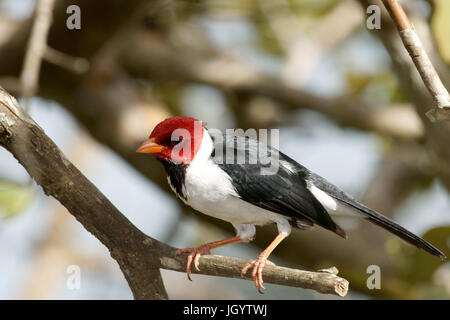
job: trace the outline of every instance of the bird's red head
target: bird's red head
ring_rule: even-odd
[[[200,121],[193,118],[180,116],[176,116],[164,120],[155,127],[150,135],[148,140],[143,143],[137,150],[138,153],[151,153],[158,158],[178,164],[189,164],[194,158],[200,147],[203,136],[203,125]]]

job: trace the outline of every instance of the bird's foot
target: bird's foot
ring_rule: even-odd
[[[196,248],[186,248],[180,249],[175,252],[175,257],[182,253],[189,252],[189,254],[187,257],[187,265],[186,270],[187,276],[190,281],[192,281],[191,276],[190,278],[191,271],[191,266],[194,261],[194,265],[197,271],[200,271],[199,266],[199,259],[202,253],[203,254],[211,254],[210,251],[211,247],[207,244],[206,244]]]
[[[256,287],[259,293],[263,294],[264,292],[260,289],[265,289],[263,285],[263,281],[262,276],[263,269],[266,263],[275,266],[275,264],[267,259],[267,256],[264,254],[260,254],[257,259],[252,261],[246,266],[242,269],[241,274],[242,279],[251,267],[253,267],[252,276],[253,279]]]

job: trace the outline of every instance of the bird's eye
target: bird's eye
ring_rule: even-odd
[[[183,141],[183,137],[178,137],[176,138],[170,139],[169,144],[172,146],[174,146]]]

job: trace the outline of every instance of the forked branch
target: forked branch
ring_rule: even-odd
[[[54,197],[90,232],[108,248],[112,256],[118,263],[136,299],[168,299],[159,271],[160,268],[186,272],[186,259],[182,257],[174,258],[175,248],[147,236],[138,229],[68,160],[54,143],[43,131],[21,108],[15,99],[0,87],[0,145],[10,151],[32,177],[43,189],[46,194]],[[348,289],[348,281],[337,276],[335,272],[311,272],[279,267],[267,266],[264,275],[264,282],[311,289],[321,292],[345,296]],[[217,256],[203,256],[200,260],[200,273],[209,275],[235,278],[240,277],[240,271],[248,262],[247,260]]]

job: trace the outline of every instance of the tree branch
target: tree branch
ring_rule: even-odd
[[[108,248],[112,256],[118,263],[136,299],[167,299],[167,294],[158,268],[168,269],[185,272],[186,259],[182,257],[173,258],[176,249],[143,234],[69,161],[52,141],[32,119],[20,108],[15,99],[0,87],[0,145],[8,149],[43,189],[46,194],[55,198],[90,232]],[[323,272],[310,272],[278,267],[267,266],[264,276],[266,282],[312,289],[324,293],[332,293],[343,297],[348,291],[348,282],[334,274]],[[241,269],[248,261],[241,259],[213,256],[205,256],[200,259],[200,268],[204,274],[239,278]]]
[[[264,267],[263,278],[265,282],[270,283],[294,287],[299,287],[307,289],[311,289],[321,293],[343,296],[347,294],[349,285],[348,281],[337,276],[337,268],[332,268],[317,272],[313,272],[294,269],[277,266],[267,265]],[[227,257],[215,255],[200,256],[200,271],[193,269],[192,273],[233,278],[241,278],[240,274],[242,269],[247,265],[249,261],[245,259]],[[186,268],[186,259],[181,260],[165,256],[160,259],[161,263],[161,268],[181,272],[185,272]],[[245,275],[244,279],[253,281],[250,273]]]
[[[416,109],[417,114],[421,117],[424,128],[426,147],[431,152],[433,165],[436,169],[442,181],[448,190],[450,190],[450,165],[450,147],[450,126],[447,121],[435,123],[431,123],[425,115],[433,101],[408,53],[400,40],[396,27],[386,10],[382,9],[381,22],[382,27],[379,31],[375,29],[371,32],[378,37],[379,37],[391,58],[394,71],[399,80],[400,86]],[[426,46],[434,65],[438,66],[439,75],[446,85],[450,85],[450,76],[445,65],[435,52],[431,32],[427,23],[420,14],[415,14],[411,10],[410,15],[412,21],[416,27],[416,30],[421,37],[423,42]],[[365,10],[370,5],[376,5],[382,8],[382,4],[381,0],[359,0]]]
[[[50,28],[55,0],[39,0],[36,5],[36,13],[25,57],[25,59],[21,75],[22,91],[23,97],[27,100],[26,105],[28,105],[28,99],[35,94],[37,90],[40,66],[46,50],[47,48],[47,36]]]
[[[47,62],[54,64],[77,74],[82,74],[86,73],[89,69],[89,63],[86,59],[78,57],[74,57],[70,55],[64,53],[47,46],[46,50],[43,57]]]
[[[31,177],[41,186],[46,194],[55,198],[90,232],[108,248],[112,256],[118,263],[136,299],[163,299],[167,297],[159,271],[156,264],[142,263],[142,259],[153,250],[142,250],[146,236],[141,232],[123,215],[114,206],[66,157],[34,121],[22,110],[13,97],[0,88],[0,145],[9,150],[28,172]],[[144,255],[134,255],[139,249]]]
[[[398,0],[382,0],[385,6],[396,25],[404,45],[411,57],[424,83],[431,95],[436,105],[435,108],[427,112],[427,116],[433,121],[444,120],[450,120],[450,96],[447,90],[443,84],[425,50],[420,39]]]

